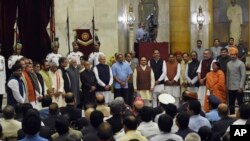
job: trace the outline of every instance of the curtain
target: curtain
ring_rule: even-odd
[[[45,58],[50,50],[50,39],[48,34],[46,28],[49,22],[50,16],[50,12],[51,0],[0,0],[0,41],[3,45],[2,53],[7,60],[9,56],[13,54],[13,44],[14,32],[13,28],[16,18],[16,11],[18,5],[18,22],[20,41],[23,45],[22,54],[26,57],[30,58],[35,61],[40,61]]]

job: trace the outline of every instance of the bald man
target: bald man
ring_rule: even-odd
[[[97,105],[96,110],[101,111],[103,113],[104,117],[109,117],[110,115],[110,108],[109,107],[105,105],[105,99],[104,95],[100,94],[97,94],[96,97],[96,103]]]
[[[216,132],[220,134],[222,136],[224,135],[227,129],[227,128],[236,120],[228,116],[228,114],[229,110],[227,105],[223,103],[221,103],[218,107],[218,113],[221,118],[221,119],[214,123],[212,127],[212,132]]]
[[[99,58],[99,64],[94,67],[93,70],[95,74],[97,80],[96,95],[100,94],[104,95],[106,104],[108,104],[113,98],[111,91],[111,86],[113,83],[113,74],[111,69],[106,63],[106,57],[104,55],[100,55]]]
[[[77,66],[77,60],[74,58],[70,60],[70,65],[68,69],[67,68],[67,72],[68,72],[71,84],[71,89],[75,97],[76,106],[81,109],[82,109],[82,105],[80,103],[80,86],[79,82],[80,83],[79,79],[80,75],[79,70]]]
[[[144,103],[143,100],[135,100],[133,106],[133,111],[132,112],[134,116],[137,116],[138,115],[138,111],[142,109],[144,107]]]

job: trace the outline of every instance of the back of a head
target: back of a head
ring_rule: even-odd
[[[169,115],[173,118],[176,116],[177,112],[177,106],[171,103],[170,103],[166,105],[165,104],[164,109],[165,113]]]
[[[200,136],[196,133],[192,132],[194,133],[191,133],[187,134],[187,135],[184,140],[185,141],[201,141],[201,140]]]
[[[35,109],[30,109],[25,116],[22,121],[22,128],[24,132],[28,135],[34,135],[38,133],[40,129],[41,125],[41,120],[39,114],[39,112]]]
[[[212,135],[212,133],[211,128],[210,128],[207,126],[203,126],[199,128],[198,132],[199,136],[200,134],[201,140],[207,140],[211,139]]]
[[[109,107],[110,107],[110,111],[113,115],[116,114],[120,114],[122,110],[122,105],[118,103],[117,103],[114,101],[112,101]]]
[[[59,109],[58,104],[53,102],[53,103],[50,104],[49,109],[49,114],[52,115],[58,115],[59,113]]]
[[[29,103],[23,103],[22,105],[22,109],[23,117],[26,115],[29,109],[33,109],[33,106]]]
[[[85,116],[87,120],[90,120],[90,116],[93,111],[95,111],[95,109],[93,108],[89,108],[85,110]]]
[[[201,110],[201,105],[199,101],[197,100],[191,100],[193,101],[189,101],[189,110],[194,111],[192,112],[196,115],[200,114]]]
[[[145,106],[140,110],[139,114],[141,118],[142,121],[147,122],[151,121],[152,119],[152,115],[153,117],[152,112],[152,108],[148,107],[149,106]]]
[[[177,113],[176,120],[178,123],[180,129],[184,129],[188,127],[189,122],[189,118],[190,118],[188,114],[186,112],[182,112],[178,114]]]
[[[15,114],[15,112],[13,106],[9,105],[7,105],[3,110],[3,115],[4,119],[13,119]]]
[[[173,123],[173,118],[170,116],[166,114],[164,114],[160,116],[158,120],[158,126],[160,130],[161,131],[167,133],[171,132],[171,130]]]
[[[113,134],[112,132],[112,128],[110,124],[106,122],[105,122],[101,124],[100,125],[98,129],[97,134],[97,135],[100,140],[110,140],[108,139],[112,138]]]
[[[248,103],[243,103],[245,104],[241,104],[239,109],[240,117],[240,118],[245,119],[246,119],[246,120],[250,118],[250,104]]]
[[[141,100],[136,100],[136,102],[135,100],[133,104],[134,110],[139,111],[144,107],[144,102]]]
[[[100,94],[96,95],[96,104],[99,105],[105,104],[105,100],[104,95]]]
[[[73,103],[75,99],[74,96],[74,94],[70,92],[66,94],[65,97],[65,102],[68,103]]]
[[[138,121],[134,116],[130,115],[130,116],[125,117],[123,121],[124,126],[128,129],[126,130],[136,130],[138,125]]]
[[[49,107],[52,102],[52,98],[50,96],[46,95],[43,97],[43,98],[41,103],[42,107]]]
[[[90,121],[91,125],[95,128],[98,128],[101,123],[103,123],[104,116],[103,113],[97,110],[93,111],[90,115]]]
[[[59,135],[62,135],[68,132],[69,130],[69,124],[68,120],[64,117],[62,116],[60,116],[56,118],[55,123],[55,128]]]
[[[218,106],[218,114],[221,116],[227,116],[228,114],[228,106],[226,104],[222,103]]]

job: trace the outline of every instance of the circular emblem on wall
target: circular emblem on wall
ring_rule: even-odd
[[[82,33],[81,37],[83,41],[88,41],[89,39],[90,38],[88,33],[84,32],[85,33]]]

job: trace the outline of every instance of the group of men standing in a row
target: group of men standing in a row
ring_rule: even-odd
[[[175,104],[178,106],[180,102],[181,93],[186,89],[192,92],[196,92],[201,103],[204,107],[207,93],[211,93],[219,97],[222,102],[226,102],[225,98],[228,97],[231,112],[234,113],[234,104],[236,97],[240,105],[243,101],[243,89],[245,77],[245,66],[243,62],[238,59],[238,48],[231,46],[218,49],[217,38],[214,42],[215,46],[210,49],[212,50],[200,48],[202,43],[199,39],[197,42],[197,47],[190,54],[186,53],[181,53],[169,54],[167,61],[161,59],[159,50],[154,50],[152,59],[148,60],[144,56],[139,59],[135,59],[131,53],[121,54],[116,54],[116,61],[111,67],[106,64],[106,58],[102,52],[99,52],[100,43],[96,43],[94,52],[90,53],[89,58],[84,57],[82,53],[78,51],[78,47],[76,42],[72,42],[73,50],[67,57],[63,57],[58,52],[59,42],[52,42],[52,52],[48,54],[46,58],[41,64],[40,70],[40,64],[33,61],[20,55],[21,51],[21,44],[15,45],[15,54],[10,57],[8,61],[8,66],[12,71],[12,75],[7,84],[8,104],[12,105],[19,103],[29,102],[37,107],[39,103],[46,95],[50,95],[53,101],[58,103],[60,106],[64,106],[64,95],[68,92],[74,92],[76,100],[75,101],[79,108],[93,102],[96,94],[101,94],[105,96],[105,102],[108,103],[115,97],[122,96],[127,104],[132,105],[133,97],[139,96],[143,99],[146,105],[157,107],[157,97],[164,92],[168,93],[175,97]],[[211,87],[206,83],[207,79],[207,74],[214,69],[214,78],[208,83],[217,86],[217,81],[222,81],[219,79],[215,81],[217,69],[212,66],[217,59],[218,68],[223,71],[224,78],[227,78],[225,84],[225,79],[223,88]],[[215,89],[225,89],[227,84],[228,94],[223,94],[220,90],[217,95]],[[111,90],[113,85],[114,97]],[[68,61],[71,62],[68,68]],[[224,95],[222,99],[219,95]],[[230,57],[228,54],[229,49]]]

